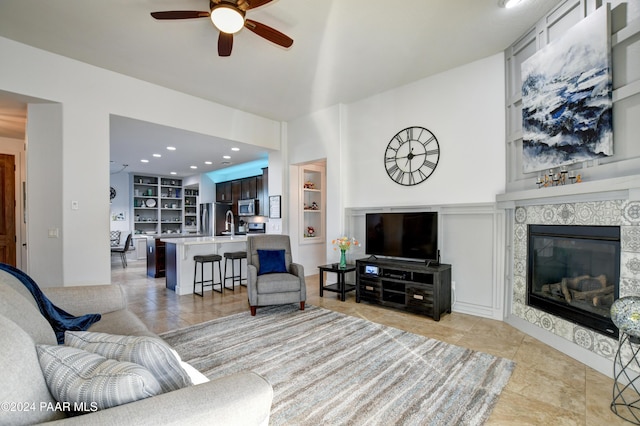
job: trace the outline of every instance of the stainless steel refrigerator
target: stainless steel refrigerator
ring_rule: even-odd
[[[199,226],[198,233],[201,235],[211,236],[214,228],[213,223],[214,218],[213,203],[203,203],[199,205]]]

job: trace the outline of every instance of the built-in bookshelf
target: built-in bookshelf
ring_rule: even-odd
[[[134,233],[150,235],[178,233],[183,233],[185,218],[184,204],[185,200],[181,179],[169,177],[132,174],[132,212]]]

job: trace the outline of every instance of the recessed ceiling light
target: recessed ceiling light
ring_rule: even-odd
[[[197,166],[193,165],[189,167],[192,169],[197,169]]]
[[[161,154],[154,153],[153,156],[153,157],[160,158],[161,156]]]
[[[166,149],[171,151],[175,151],[176,149],[175,147],[171,146],[167,146]]]
[[[499,0],[498,3],[499,7],[507,8],[511,8],[516,6],[524,1],[525,0]]]
[[[224,155],[223,158],[225,159],[229,159],[232,158],[228,155]]]
[[[150,161],[146,159],[144,159],[139,160],[143,163],[147,163]]]
[[[170,172],[171,175],[175,175],[178,173],[176,172]]]
[[[210,161],[205,161],[205,164],[208,165],[212,165],[212,162]]]
[[[233,151],[239,151],[240,149],[241,148],[233,147],[230,149]]]

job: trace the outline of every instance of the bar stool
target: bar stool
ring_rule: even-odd
[[[212,291],[223,292],[223,284],[221,270],[221,256],[216,254],[212,254],[208,255],[194,255],[194,274],[193,293],[203,297],[205,286],[212,286]],[[212,269],[211,280],[204,280],[204,263],[211,263]],[[214,277],[214,271],[216,261],[218,265],[219,282],[215,284]],[[201,293],[196,293],[196,285],[201,283]],[[197,280],[197,274],[198,264],[200,264],[200,281]],[[215,290],[216,285],[220,285],[220,290]]]
[[[237,281],[241,285],[246,285],[246,276],[242,279],[242,259],[245,259],[245,263],[246,261],[247,255],[246,251],[238,251],[234,252],[228,252],[224,253],[225,261],[225,277],[224,281],[225,285],[225,288],[230,288],[226,286],[227,280],[232,279],[232,284],[231,289],[234,290],[235,284]],[[229,259],[231,262],[231,276],[227,276],[228,264]],[[235,262],[237,259],[239,262],[239,270],[236,276],[235,271]]]

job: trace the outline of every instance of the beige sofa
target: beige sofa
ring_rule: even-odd
[[[57,345],[55,333],[38,309],[35,300],[20,281],[7,272],[0,271],[0,362],[3,372],[0,378],[0,425],[18,425],[51,422],[47,424],[110,425],[149,425],[186,424],[191,425],[206,424],[243,425],[268,424],[273,392],[271,385],[263,378],[255,373],[244,372],[122,405],[69,418],[64,411],[55,409],[56,405],[43,376],[36,350],[36,344]],[[57,306],[74,315],[101,313],[103,318],[87,330],[111,334],[156,337],[127,307],[124,290],[118,285],[98,286],[67,287],[42,289],[48,298]]]

